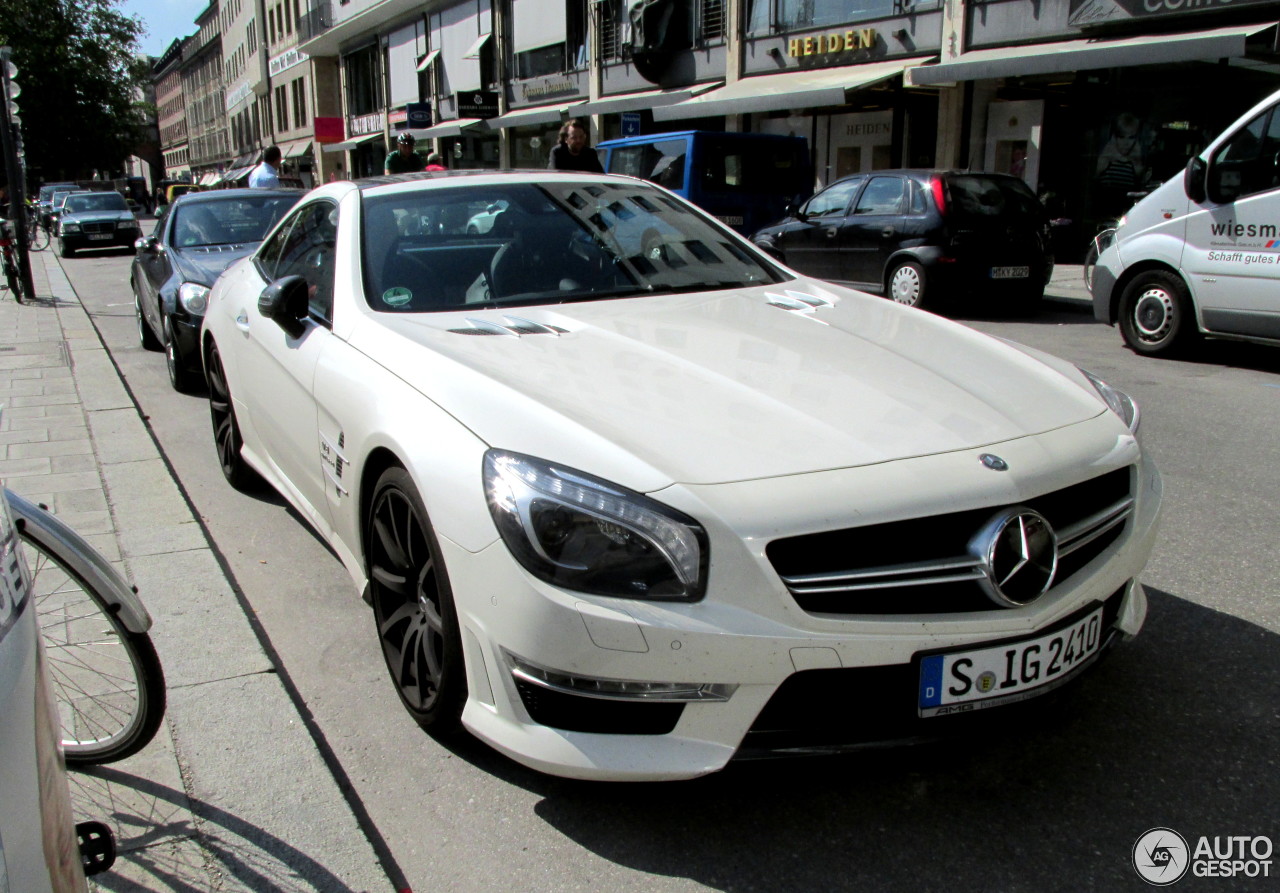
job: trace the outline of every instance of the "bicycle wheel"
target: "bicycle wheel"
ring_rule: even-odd
[[[49,246],[50,242],[50,235],[48,230],[41,226],[39,221],[38,216],[32,216],[29,221],[28,230],[28,247],[32,250],[43,250]]]
[[[165,707],[164,672],[148,634],[130,632],[107,607],[103,597],[24,529],[22,535],[26,559],[32,575],[34,601],[42,634],[50,678],[57,705],[66,762],[70,765],[88,765],[115,762],[138,752],[150,742],[161,724]]]

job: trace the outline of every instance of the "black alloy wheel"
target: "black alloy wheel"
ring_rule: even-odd
[[[391,467],[380,476],[374,491],[365,525],[370,589],[378,633],[386,665],[403,705],[419,725],[432,734],[446,735],[457,730],[467,692],[458,619],[444,563],[423,504],[409,474],[401,467]]]
[[[207,367],[207,382],[209,390],[209,404],[215,444],[221,469],[227,481],[236,489],[244,491],[253,489],[260,479],[258,474],[246,463],[241,454],[243,443],[236,418],[223,365],[217,346],[210,344]]]
[[[167,369],[172,387],[180,393],[190,393],[196,388],[197,378],[186,366],[186,358],[178,346],[170,317],[164,317],[165,353]]]

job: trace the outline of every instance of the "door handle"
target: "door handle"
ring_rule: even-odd
[[[886,238],[892,237],[896,231],[895,227],[891,225],[886,225],[882,230],[882,235]]]
[[[838,230],[835,228],[829,228],[825,230],[825,234],[828,239],[835,239],[838,234]]]
[[[249,333],[249,320],[246,310],[242,309],[238,315],[236,316],[234,321],[237,328],[246,333]]]

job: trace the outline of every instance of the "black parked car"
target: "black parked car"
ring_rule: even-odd
[[[909,306],[934,305],[941,299],[974,293],[986,302],[994,299],[1007,306],[1032,309],[1042,296],[1053,269],[1048,217],[1036,196],[1020,179],[1003,174],[919,170],[885,170],[846,176],[823,189],[787,218],[755,232],[752,241],[800,273],[881,293]]]
[[[63,203],[60,211],[55,210],[60,253],[63,258],[72,257],[77,249],[130,246],[138,239],[139,223],[122,195],[114,191],[70,193]]]
[[[141,344],[151,350],[165,349],[170,380],[176,390],[189,392],[203,379],[198,344],[209,289],[220,274],[235,261],[253,252],[266,234],[305,193],[297,189],[234,189],[184,194],[165,208],[150,236],[138,241],[130,277]]]

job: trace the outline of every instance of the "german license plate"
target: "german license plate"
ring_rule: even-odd
[[[108,240],[112,238],[112,234],[88,234],[87,237],[90,240]]]
[[[1031,275],[1029,266],[1002,266],[991,268],[991,279],[1010,279],[1027,278]]]
[[[1035,696],[1066,680],[1097,656],[1102,640],[1102,610],[1101,606],[1084,617],[1054,631],[1029,639],[965,651],[925,656],[921,662],[918,710],[921,717],[969,712]]]

